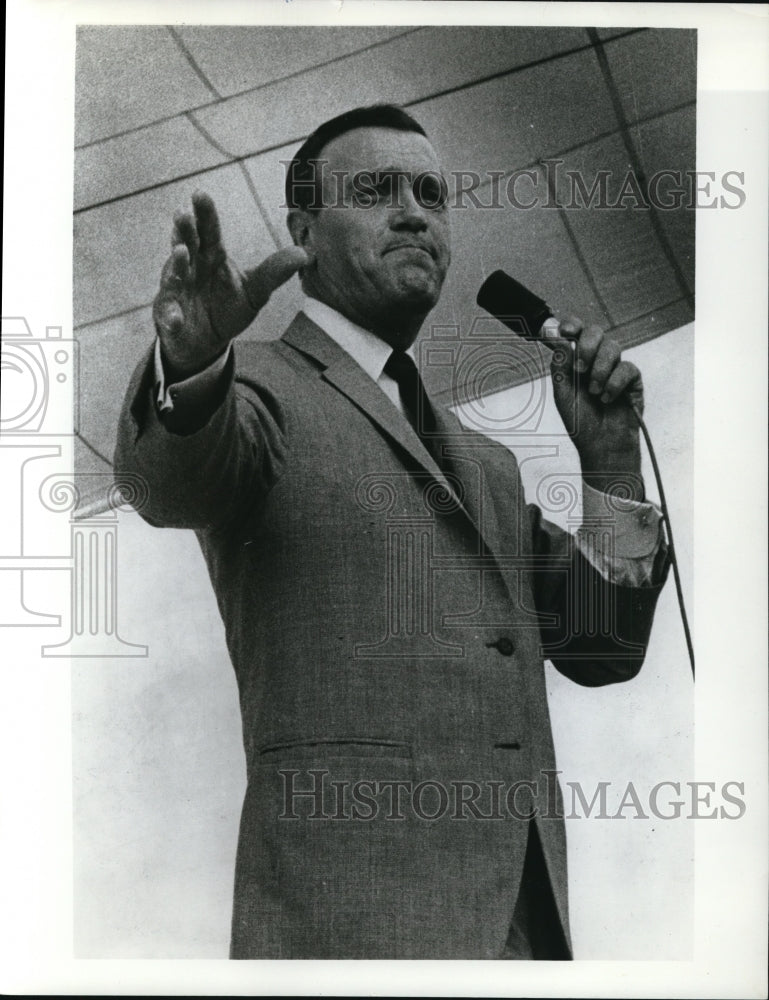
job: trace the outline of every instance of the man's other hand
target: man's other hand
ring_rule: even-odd
[[[639,426],[632,406],[643,412],[643,387],[641,373],[635,365],[622,359],[620,347],[596,326],[584,327],[579,319],[569,317],[558,323],[558,336],[564,339],[548,340],[554,349],[551,361],[551,372],[555,402],[559,412],[580,456],[583,478],[592,488],[641,501],[644,495],[641,473]]]
[[[182,379],[202,370],[224,351],[232,339],[248,327],[273,292],[308,261],[306,251],[294,246],[277,251],[254,268],[241,272],[228,258],[222,242],[219,220],[213,200],[206,194],[197,191],[192,197],[194,213],[175,213],[172,237],[172,252],[162,270],[160,288],[153,304],[153,315],[169,379]]]

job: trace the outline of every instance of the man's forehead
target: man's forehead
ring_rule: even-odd
[[[383,127],[362,127],[350,131],[330,141],[322,150],[320,158],[327,161],[332,169],[341,168],[356,171],[371,171],[379,169],[440,170],[440,164],[436,152],[426,137],[416,132],[409,132]]]

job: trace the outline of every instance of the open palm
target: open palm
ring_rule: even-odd
[[[273,292],[306,263],[308,255],[299,247],[290,247],[277,251],[254,268],[241,272],[228,257],[222,242],[218,215],[212,199],[207,194],[197,193],[193,196],[194,215],[178,212],[174,219],[171,254],[163,267],[159,291],[153,303],[153,315],[170,376],[185,377],[203,369],[226,348],[230,341],[248,327]]]

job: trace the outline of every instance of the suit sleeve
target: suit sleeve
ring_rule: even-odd
[[[116,478],[125,473],[141,476],[147,485],[148,499],[140,515],[152,525],[178,528],[213,529],[232,523],[246,505],[258,504],[278,478],[285,453],[285,420],[279,403],[267,390],[257,391],[254,386],[236,382],[232,354],[204,410],[188,414],[180,407],[164,418],[158,410],[153,354],[151,350],[138,366],[129,385],[119,422],[115,461]]]
[[[583,686],[596,686],[625,681],[637,675],[643,663],[651,630],[656,603],[668,573],[669,559],[664,550],[651,586],[632,587],[613,584],[592,566],[575,544],[573,536],[545,520],[538,507],[528,504],[527,510],[531,526],[533,551],[538,566],[533,573],[535,603],[546,624],[540,626],[543,657],[551,661],[558,671]]]

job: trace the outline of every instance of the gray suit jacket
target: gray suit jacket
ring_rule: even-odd
[[[545,689],[544,658],[578,683],[596,685],[629,679],[641,666],[659,588],[631,589],[608,586],[577,551],[569,535],[542,520],[538,509],[525,504],[516,462],[509,450],[463,428],[448,411],[438,413],[438,429],[450,460],[450,474],[440,470],[406,419],[352,359],[301,313],[278,342],[237,345],[237,374],[226,372],[217,409],[194,433],[173,433],[157,419],[150,358],[134,374],[121,419],[115,469],[145,476],[150,498],[142,514],[150,523],[196,530],[220,607],[239,688],[248,776],[237,854],[231,955],[240,958],[492,958],[502,952],[516,900],[532,805],[565,936],[569,941],[565,838],[553,772],[555,762]]]

